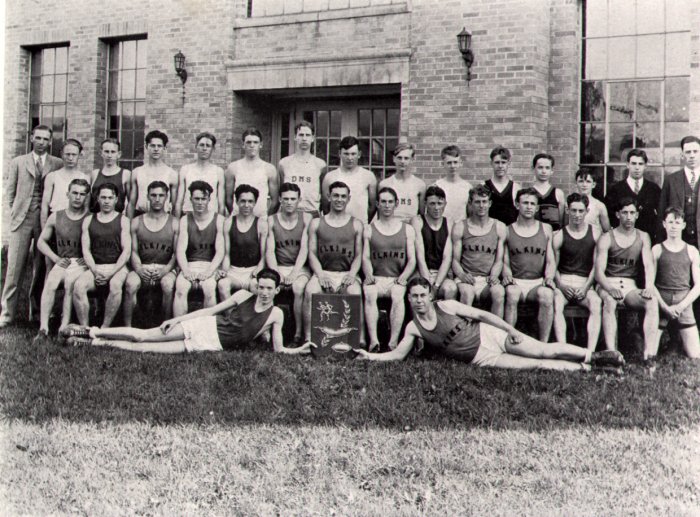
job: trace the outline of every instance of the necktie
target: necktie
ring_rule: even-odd
[[[38,158],[35,163],[37,175],[40,180],[43,176],[43,167],[41,158]]]
[[[691,191],[694,192],[695,185],[696,179],[695,172],[693,169],[691,172],[691,176],[690,181]]]
[[[640,180],[638,179],[635,180],[634,193],[637,194],[638,194],[640,190]]]

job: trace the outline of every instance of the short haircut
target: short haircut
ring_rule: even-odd
[[[339,143],[339,150],[347,150],[357,145],[359,150],[359,141],[356,137],[352,136],[343,137]]]
[[[71,145],[72,145],[78,148],[80,154],[83,150],[83,146],[79,140],[73,138],[69,138],[65,140],[65,141],[62,148],[62,152],[64,150],[66,146]]]
[[[85,193],[89,193],[90,191],[90,183],[86,180],[82,178],[75,178],[69,183],[68,187],[68,191],[69,193],[72,187],[72,186],[77,185],[85,188]]]
[[[504,159],[509,161],[511,158],[511,152],[506,147],[502,146],[497,146],[491,151],[490,156],[490,160],[493,160],[497,155]]]
[[[146,144],[150,144],[151,140],[155,138],[160,139],[166,148],[169,140],[168,135],[163,132],[159,130],[153,130],[146,134],[145,140]]]
[[[630,158],[635,157],[642,158],[645,164],[648,163],[648,159],[647,155],[645,151],[641,149],[636,148],[631,150],[630,150],[627,155],[626,160],[629,164]]]
[[[119,151],[120,149],[121,151],[121,146],[120,141],[116,138],[111,137],[103,140],[100,145],[100,149],[102,149],[102,148],[105,143],[109,143],[117,145]]]
[[[238,201],[241,196],[246,193],[251,193],[253,196],[255,201],[257,202],[259,195],[259,190],[251,185],[245,184],[241,184],[235,189],[234,194],[235,200]]]
[[[301,194],[301,191],[299,186],[293,183],[288,182],[284,182],[280,187],[279,192],[280,197],[284,192],[296,192],[299,196],[300,198]]]
[[[441,150],[441,159],[443,159],[444,160],[446,156],[456,157],[460,157],[461,153],[461,149],[456,145],[448,145]]]
[[[350,190],[349,186],[345,183],[341,181],[335,181],[330,185],[329,189],[329,193],[331,193],[334,189],[338,189],[339,188],[344,189],[348,191],[348,194],[350,194]]]
[[[695,143],[700,144],[700,138],[697,137],[693,135],[688,135],[681,139],[680,146],[681,150],[683,150],[684,146],[689,143]]]
[[[581,167],[583,168],[578,169],[575,175],[575,180],[581,179],[585,179],[586,177],[590,176],[594,182],[598,182],[598,175],[594,168]]]
[[[248,127],[242,134],[241,141],[245,141],[246,137],[249,136],[255,136],[259,138],[262,143],[262,134],[257,128],[253,127]]]
[[[441,199],[446,199],[446,194],[444,190],[440,187],[436,185],[431,185],[426,188],[424,199],[425,197],[426,201],[428,197],[435,196]]]
[[[112,192],[116,198],[117,196],[118,198],[119,191],[118,186],[111,182],[107,182],[100,185],[96,188],[96,192],[99,198],[100,193],[104,190],[108,190]]]
[[[676,219],[680,219],[685,221],[685,216],[684,212],[681,208],[674,206],[668,206],[664,211],[662,221],[665,221],[668,215],[673,215]]]
[[[470,189],[468,197],[468,203],[471,203],[476,196],[485,197],[491,200],[492,194],[490,189],[484,185],[480,184]]]
[[[537,199],[538,205],[540,200],[540,195],[537,190],[532,187],[527,187],[519,190],[518,191],[516,195],[516,202],[520,202],[521,197],[525,195],[531,195],[536,197]]]
[[[555,165],[555,161],[554,157],[550,154],[546,153],[539,153],[534,156],[534,157],[532,161],[532,166],[533,170],[537,165],[537,161],[541,159],[546,159],[550,161],[551,165],[552,169]]]
[[[147,191],[150,195],[150,191],[157,188],[160,188],[164,190],[166,194],[169,192],[169,186],[164,182],[159,180],[155,180],[149,184],[147,188]]]
[[[32,136],[38,130],[48,131],[52,137],[53,135],[53,130],[50,126],[43,124],[39,124],[32,129]]]
[[[398,200],[398,196],[396,192],[393,188],[385,186],[385,187],[380,188],[377,193],[377,200],[379,200],[381,194],[384,193],[388,193],[393,196],[393,197],[396,203]]]
[[[274,281],[276,287],[280,286],[281,278],[278,272],[270,268],[266,267],[261,269],[256,276],[256,278],[259,282],[262,279],[268,279]]]
[[[581,202],[588,209],[590,202],[588,196],[583,194],[577,193],[573,193],[568,195],[566,199],[566,203],[569,208],[572,203]]]
[[[301,128],[305,127],[310,129],[312,134],[315,134],[315,130],[314,125],[310,122],[306,120],[302,120],[297,124],[295,125],[294,132],[295,136]]]
[[[394,148],[393,153],[394,158],[395,156],[404,151],[409,150],[411,151],[411,156],[414,157],[415,155],[415,148],[413,144],[407,143],[400,143]]]
[[[216,145],[217,140],[215,136],[212,133],[208,132],[202,132],[198,134],[197,134],[195,138],[195,141],[197,145],[201,139],[206,138],[210,140],[214,148]]]
[[[639,206],[637,200],[631,197],[627,196],[620,199],[616,205],[616,212],[622,211],[621,210],[625,207],[631,205],[633,205],[637,211],[639,210]]]
[[[421,276],[415,276],[407,283],[407,292],[410,293],[411,289],[416,286],[420,286],[425,288],[429,290],[431,289],[431,285],[428,280]]]
[[[209,197],[213,191],[213,187],[208,183],[204,181],[200,180],[196,180],[191,183],[188,188],[191,196],[193,195],[195,191],[200,191],[204,192]]]

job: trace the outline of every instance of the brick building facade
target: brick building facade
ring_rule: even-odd
[[[315,121],[319,130],[317,154],[332,159],[339,135],[360,134],[368,164],[379,175],[391,173],[390,150],[400,138],[416,145],[416,173],[428,181],[440,175],[439,152],[444,145],[455,143],[463,149],[466,179],[482,182],[490,173],[488,153],[498,143],[513,150],[512,176],[530,182],[529,160],[536,152],[549,151],[557,160],[554,183],[567,189],[579,164],[589,161],[611,176],[619,177],[623,160],[616,152],[630,141],[656,148],[650,177],[662,182],[663,171],[678,167],[678,134],[700,134],[700,5],[690,0],[622,0],[633,13],[619,18],[617,0],[391,0],[181,0],[100,2],[96,0],[46,0],[41,3],[20,0],[6,4],[4,171],[13,156],[26,152],[28,130],[50,110],[59,134],[80,139],[86,146],[82,169],[99,166],[98,143],[108,134],[133,137],[130,159],[138,162],[143,129],[164,129],[171,138],[166,161],[176,169],[194,158],[194,134],[210,130],[221,140],[213,160],[223,166],[241,156],[240,132],[254,124],[264,133],[263,159],[275,161],[291,150],[290,128],[303,117]],[[455,37],[464,26],[472,32],[475,60],[470,83]],[[173,56],[179,50],[186,56],[188,76],[184,89],[173,68]],[[623,73],[614,58],[627,49],[636,65]],[[633,100],[632,109],[612,103],[622,84]],[[127,65],[128,41],[142,41],[134,66]],[[56,46],[68,57],[65,71],[53,62],[60,54],[40,54]],[[643,27],[649,9],[662,10],[657,26]],[[650,69],[655,63],[659,45],[663,63],[658,71]],[[631,19],[632,27],[617,29],[621,19]],[[601,60],[603,44],[608,66],[594,64]],[[581,96],[590,94],[599,103],[594,106]],[[112,91],[110,73],[120,89]]]

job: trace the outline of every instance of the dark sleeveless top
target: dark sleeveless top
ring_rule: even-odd
[[[83,258],[81,237],[82,235],[82,225],[87,214],[85,214],[77,220],[70,219],[66,214],[66,210],[60,210],[56,213],[55,234],[57,255],[62,258]]]
[[[442,223],[439,229],[436,231],[431,228],[428,223],[425,216],[421,216],[423,221],[421,232],[423,243],[426,263],[429,270],[438,270],[442,263],[444,250],[448,235],[448,224],[446,218],[442,217]]]
[[[640,237],[639,230],[635,230],[635,239],[629,247],[625,248],[620,247],[616,241],[613,231],[609,232],[611,243],[608,252],[608,260],[605,275],[611,277],[636,278],[640,270],[640,263],[642,248],[642,241]]]
[[[142,264],[167,264],[173,256],[174,250],[173,237],[174,239],[173,221],[174,217],[169,214],[164,225],[161,229],[155,232],[148,229],[144,222],[145,215],[138,216],[138,224],[136,234],[138,241],[138,255]]]
[[[513,201],[513,181],[509,181],[506,187],[500,193],[491,180],[491,178],[485,182],[485,186],[491,191],[491,198],[492,204],[489,210],[489,217],[499,220],[507,226],[515,222],[518,216],[518,212]]]
[[[477,353],[480,345],[480,321],[469,319],[447,313],[440,308],[437,302],[433,304],[437,315],[437,324],[433,330],[428,330],[423,327],[417,317],[413,315],[413,321],[422,337],[428,350],[439,353],[451,358],[466,362],[471,362]]]
[[[594,261],[594,252],[596,244],[593,235],[593,229],[591,225],[588,225],[588,229],[584,237],[577,239],[571,236],[567,228],[563,228],[563,241],[560,250],[559,263],[558,268],[560,273],[588,277],[593,267]]]
[[[120,168],[119,172],[112,176],[104,176],[101,169],[98,174],[92,186],[91,205],[91,212],[96,213],[100,211],[98,200],[99,187],[106,183],[113,183],[118,189],[117,201],[115,207],[115,211],[122,213],[125,207],[126,193],[123,184],[123,173],[124,169]]]
[[[542,223],[538,223],[539,227],[537,232],[532,237],[523,237],[517,234],[512,225],[507,228],[507,245],[510,261],[511,270],[514,278],[523,279],[538,279],[543,277],[546,262],[547,238]]]
[[[550,186],[550,188],[546,195],[540,197],[539,201],[538,210],[536,214],[536,219],[540,221],[551,225],[553,230],[559,230],[561,227],[561,222],[559,210],[559,205],[556,196],[556,189],[554,186]]]
[[[373,270],[374,276],[387,277],[397,277],[401,274],[407,263],[406,243],[407,239],[406,234],[406,223],[402,222],[399,230],[395,233],[391,235],[384,235],[377,229],[375,221],[371,225],[372,231],[370,241],[370,258]]]
[[[491,229],[484,235],[478,236],[470,234],[466,219],[463,223],[462,248],[462,254],[460,259],[460,263],[464,271],[475,276],[488,276],[493,266],[497,252],[498,238],[496,220],[493,220]]]
[[[656,285],[658,289],[677,291],[681,291],[690,290],[692,283],[691,260],[688,254],[687,244],[686,243],[680,251],[674,252],[669,250],[661,243],[661,253],[657,262]]]
[[[200,230],[195,221],[192,213],[187,213],[187,220],[188,242],[186,252],[186,257],[188,262],[211,262],[216,254],[216,225],[218,217],[215,213],[210,223],[204,229]]]
[[[272,305],[260,314],[255,311],[256,296],[251,296],[239,304],[233,306],[223,313],[216,315],[216,322],[217,334],[223,349],[228,350],[238,348],[245,348],[249,347],[253,340],[263,327],[269,317],[274,305]]]
[[[237,225],[237,216],[233,216],[229,233],[230,248],[229,253],[231,266],[244,268],[257,266],[261,258],[258,230],[258,217],[255,217],[249,229],[245,232],[239,232]]]
[[[97,214],[94,214],[89,224],[88,229],[90,240],[90,251],[96,264],[115,264],[122,252],[121,237],[121,222],[122,216],[119,214],[111,221],[107,223],[101,223],[97,218]]]
[[[283,227],[280,222],[279,214],[274,215],[273,235],[275,243],[275,256],[279,266],[294,266],[297,258],[299,254],[304,227],[303,213],[299,213],[296,226],[290,230]]]
[[[349,221],[344,226],[337,228],[329,225],[325,220],[325,216],[320,217],[317,232],[317,257],[324,271],[341,272],[349,271],[355,256],[355,239],[354,218],[350,217]]]

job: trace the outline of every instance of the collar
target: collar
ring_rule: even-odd
[[[645,181],[643,177],[638,180],[634,180],[629,175],[627,179],[627,184],[628,184],[632,191],[634,191],[635,187],[635,182],[639,180],[639,185],[640,191],[644,184],[644,180]]]
[[[43,167],[46,163],[46,158],[47,154],[41,155],[41,156],[32,151],[32,155],[34,163],[35,163],[39,160],[41,160],[41,163]]]
[[[698,179],[700,175],[698,170],[694,171],[693,171],[686,166],[684,168],[684,172],[687,179],[689,183],[694,172],[696,182]]]

